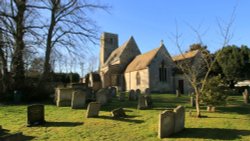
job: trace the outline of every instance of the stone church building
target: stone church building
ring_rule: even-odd
[[[172,58],[166,48],[162,41],[159,46],[152,50],[143,54],[140,51],[138,47],[134,38],[130,36],[129,40],[119,47],[118,44],[118,34],[108,33],[104,32],[101,36],[100,59],[99,73],[100,77],[101,85],[104,88],[114,86],[123,91],[127,91],[133,89],[140,89],[143,93],[147,88],[152,92],[161,92],[174,93],[178,89],[182,93],[188,93],[192,91],[188,82],[184,79],[183,74],[176,72],[176,61],[183,59],[183,55],[176,56]],[[186,54],[186,58],[190,58],[196,56],[197,52],[190,52]]]

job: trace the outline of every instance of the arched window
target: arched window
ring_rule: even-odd
[[[160,65],[159,70],[159,80],[162,82],[166,82],[167,80],[167,70],[166,65],[164,61],[165,60],[163,60]]]
[[[136,74],[136,84],[137,86],[140,85],[141,81],[140,74],[138,71]]]

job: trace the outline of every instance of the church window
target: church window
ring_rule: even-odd
[[[159,80],[162,82],[166,82],[167,80],[167,69],[164,61],[162,61],[160,66],[159,69]]]
[[[110,44],[113,44],[113,38],[110,38],[110,42],[109,40]]]
[[[140,75],[138,71],[136,74],[136,85],[140,85],[141,81]]]

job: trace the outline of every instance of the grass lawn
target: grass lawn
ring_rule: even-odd
[[[73,110],[69,107],[56,107],[55,105],[45,104],[45,120],[47,121],[46,125],[38,127],[26,127],[27,105],[20,105],[16,106],[8,105],[0,105],[0,124],[5,129],[10,130],[10,132],[16,132],[18,131],[23,132],[24,138],[28,139],[37,140],[89,140],[93,141],[112,140],[116,141],[120,140],[125,141],[139,141],[144,140],[155,141],[160,140],[157,136],[159,113],[167,108],[172,108],[178,105],[182,105],[186,107],[186,111],[185,130],[168,138],[162,139],[165,140],[225,140],[243,140],[250,141],[250,104],[247,105],[243,104],[242,96],[230,96],[226,107],[217,107],[217,112],[213,113],[209,113],[205,111],[206,107],[202,107],[202,116],[208,116],[200,119],[189,116],[189,111],[192,110],[194,115],[195,113],[193,108],[189,107],[189,96],[183,96],[177,99],[175,95],[167,94],[153,94],[154,108],[149,110],[136,110],[137,102],[128,102],[130,101],[120,102],[115,99],[107,105],[102,107],[98,118],[85,118],[86,109],[82,110]],[[130,117],[123,119],[111,119],[110,114],[111,109],[122,107],[126,109],[126,113]]]

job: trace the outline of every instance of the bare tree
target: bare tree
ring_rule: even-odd
[[[94,43],[97,38],[97,27],[94,21],[91,20],[87,15],[88,11],[99,9],[105,10],[109,7],[98,4],[90,3],[85,1],[77,0],[50,0],[47,2],[43,2],[44,7],[39,7],[42,9],[47,9],[50,13],[50,22],[48,26],[48,29],[46,33],[46,45],[45,58],[43,78],[45,80],[47,79],[50,72],[50,57],[52,52],[55,47],[66,47],[67,51],[72,52],[77,55],[79,50],[83,50],[83,44],[84,46],[88,40]]]
[[[217,58],[220,54],[218,53],[215,55],[211,55],[209,52],[204,46],[200,32],[196,29],[189,25],[189,26],[196,35],[199,42],[200,47],[198,56],[192,59],[190,59],[182,52],[180,41],[182,36],[183,35],[179,34],[177,24],[176,26],[176,34],[173,34],[174,42],[176,46],[179,50],[181,54],[184,59],[183,60],[176,63],[178,68],[182,71],[186,79],[191,85],[194,91],[196,99],[195,98],[196,108],[196,115],[197,117],[201,117],[200,104],[201,99],[200,101],[201,96],[204,92],[208,79],[213,67],[216,62]],[[222,48],[226,46],[232,38],[231,28],[232,28],[234,17],[235,9],[228,24],[222,25],[218,20],[218,25],[220,32],[220,34],[223,39],[222,44],[221,43]]]
[[[34,26],[35,24],[34,25],[35,20],[33,18],[35,11],[32,7],[29,6],[30,1],[29,3],[27,0],[4,0],[0,1],[0,23],[1,25],[0,29],[5,35],[9,40],[10,42],[8,43],[12,42],[12,47],[13,53],[11,57],[11,68],[12,76],[14,79],[14,87],[15,89],[19,89],[23,86],[21,84],[25,77],[24,72],[24,55],[23,55],[28,42],[25,42],[25,35],[25,33],[27,37],[32,37],[29,35],[38,35],[32,29],[36,28],[39,26]],[[33,39],[29,40],[33,43]],[[29,41],[28,38],[26,41]]]

